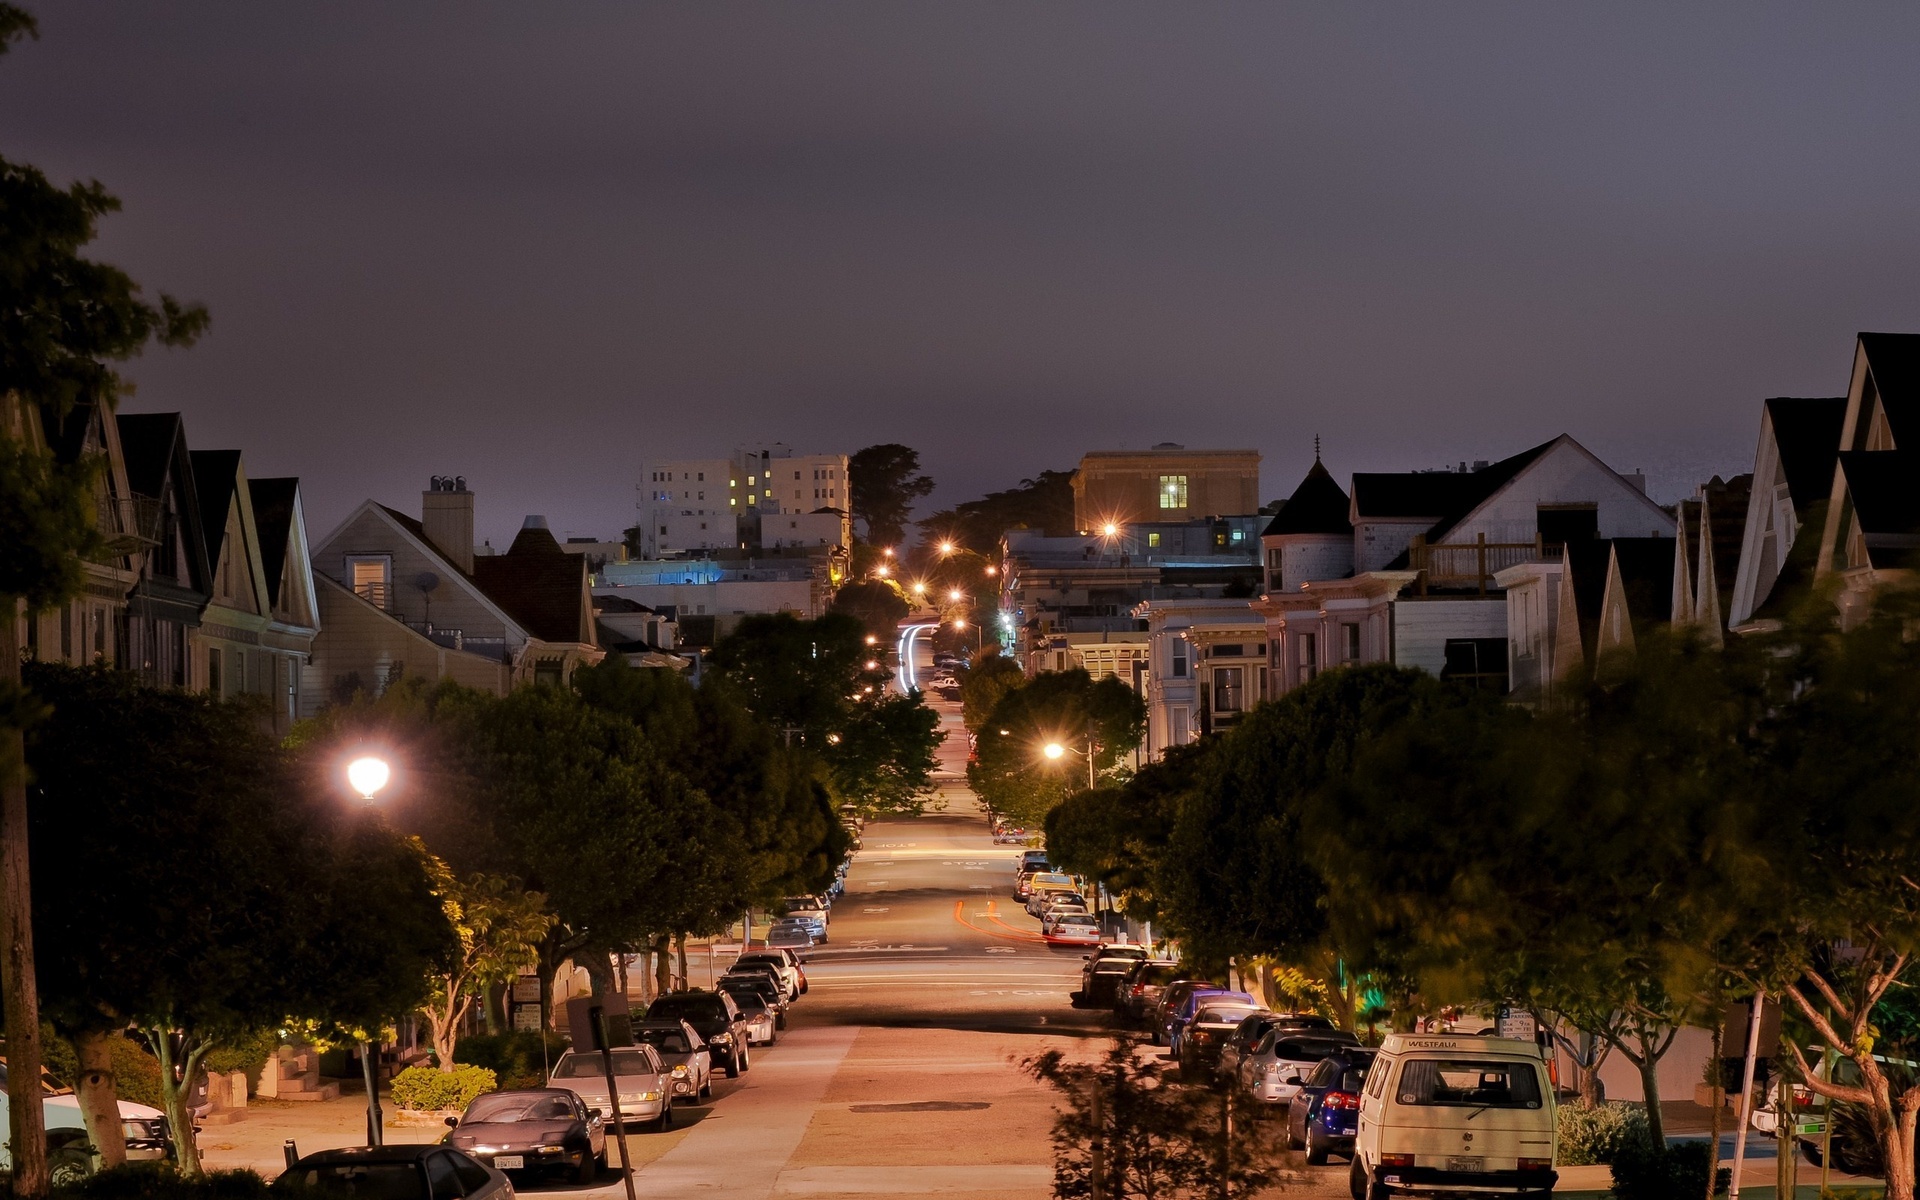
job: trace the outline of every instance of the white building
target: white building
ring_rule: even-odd
[[[1148,644],[1145,698],[1148,719],[1146,757],[1157,762],[1170,747],[1186,744],[1207,733],[1228,729],[1267,693],[1264,683],[1265,623],[1244,598],[1144,600],[1131,613],[1146,623]]]
[[[787,446],[778,443],[738,448],[730,458],[645,461],[639,486],[640,549],[642,559],[672,558],[706,551],[799,546],[851,546],[847,455],[797,455]]]

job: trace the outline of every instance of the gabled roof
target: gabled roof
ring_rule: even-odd
[[[192,451],[190,455],[196,480],[203,535],[206,542],[207,556],[210,567],[218,566],[236,485],[241,454],[236,450]]]
[[[1618,564],[1630,618],[1638,624],[1650,622],[1669,623],[1672,618],[1675,554],[1674,539],[1662,537],[1623,537],[1610,540],[1612,551]]]
[[[152,413],[148,414],[118,414],[117,419],[130,487],[138,494],[158,498],[168,479],[170,467],[178,445],[184,438],[183,422],[179,413]]]
[[[1860,347],[1866,358],[1881,405],[1896,446],[1920,449],[1920,334],[1871,333],[1863,332],[1858,335]]]
[[[1837,457],[1871,566],[1878,569],[1912,567],[1920,560],[1920,450],[1898,449],[1889,451],[1843,452]]]
[[[277,606],[281,603],[280,591],[290,544],[293,536],[292,526],[299,481],[296,477],[249,479],[248,486],[255,517],[270,606]]]
[[[1561,436],[1472,472],[1441,471],[1386,473],[1360,473],[1353,475],[1352,516],[1355,522],[1367,519],[1431,519],[1436,523],[1428,538],[1433,541],[1567,436]]]
[[[1563,585],[1569,588],[1578,622],[1583,651],[1590,662],[1594,654],[1597,626],[1604,597],[1610,558],[1610,543],[1603,538],[1569,541],[1565,546],[1566,577]]]
[[[420,521],[380,504],[376,506],[417,540],[423,548],[440,560],[453,575],[463,577],[532,637],[549,642],[595,642],[590,607],[586,601],[588,574],[585,556],[567,553],[545,528],[523,528],[505,554],[476,556],[472,573],[461,572],[428,538]]]
[[[1349,517],[1351,501],[1317,457],[1312,467],[1263,532],[1263,536],[1276,536],[1310,534],[1333,534],[1351,537],[1353,527]]]
[[[1796,512],[1802,520],[1810,507],[1830,497],[1835,459],[1838,450],[1848,402],[1845,396],[1829,398],[1771,398],[1764,403],[1772,429],[1781,468]]]

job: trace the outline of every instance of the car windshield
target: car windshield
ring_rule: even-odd
[[[1097,921],[1089,914],[1068,912],[1060,915],[1059,924],[1066,926],[1094,927]]]
[[[605,1078],[605,1067],[600,1053],[576,1054],[569,1052],[554,1067],[554,1078],[573,1079]],[[644,1052],[636,1049],[617,1049],[612,1052],[613,1065],[616,1075],[634,1075],[651,1073],[651,1067]]]
[[[423,1200],[426,1194],[420,1170],[413,1162],[390,1162],[376,1163],[342,1162],[297,1168],[281,1175],[270,1189],[280,1193],[293,1192],[353,1197],[357,1200]]]
[[[1186,1006],[1191,1010],[1197,1010],[1204,1006],[1237,1004],[1250,1010],[1259,1007],[1250,994],[1208,989],[1197,989],[1187,995]]]
[[[468,1108],[462,1119],[463,1123],[510,1123],[524,1121],[567,1120],[574,1115],[571,1103],[565,1096],[522,1092],[518,1093],[498,1093],[477,1098]]]
[[[636,1030],[636,1036],[666,1054],[684,1054],[692,1051],[684,1032],[675,1030],[656,1029]]]
[[[1093,971],[1097,974],[1125,974],[1131,972],[1133,964],[1127,960],[1119,960],[1105,959],[1096,961],[1093,965]]]
[[[1275,1039],[1272,1049],[1274,1057],[1285,1061],[1317,1063],[1345,1046],[1341,1043],[1324,1040],[1286,1038]]]
[[[748,1012],[765,1010],[767,1006],[766,1000],[759,993],[749,990],[728,988],[729,992],[733,995],[738,1007]]]
[[[1511,1109],[1538,1109],[1542,1103],[1537,1071],[1532,1063],[1486,1059],[1431,1060],[1419,1059],[1405,1062],[1395,1091],[1399,1104],[1418,1106],[1484,1107]]]
[[[1180,975],[1180,967],[1173,965],[1156,965],[1143,967],[1137,977],[1136,982],[1152,986],[1161,986],[1177,980]]]

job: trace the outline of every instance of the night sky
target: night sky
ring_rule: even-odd
[[[129,410],[183,409],[197,448],[241,447],[253,475],[300,474],[316,540],[368,495],[413,512],[430,474],[466,474],[495,545],[535,511],[562,533],[613,535],[630,522],[640,459],[719,454],[750,438],[824,452],[895,439],[920,448],[943,506],[1101,448],[1254,445],[1266,454],[1264,497],[1290,492],[1321,434],[1336,475],[1501,457],[1566,431],[1670,501],[1710,474],[1750,470],[1762,397],[1842,391],[1857,329],[1920,331],[1920,6],[1904,5],[719,4],[179,4],[29,0],[43,35],[0,60],[0,153],[65,179],[97,177],[126,202],[97,249],[149,285],[208,303],[215,329],[199,347],[137,361]]]

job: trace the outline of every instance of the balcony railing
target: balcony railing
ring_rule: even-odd
[[[1549,546],[1538,534],[1532,542],[1500,543],[1490,542],[1480,533],[1472,543],[1428,544],[1423,535],[1415,537],[1409,548],[1409,567],[1419,572],[1418,591],[1424,595],[1431,589],[1457,592],[1470,590],[1485,595],[1496,586],[1493,578],[1498,572],[1523,563],[1545,561],[1558,555],[1562,548],[1557,544]]]

